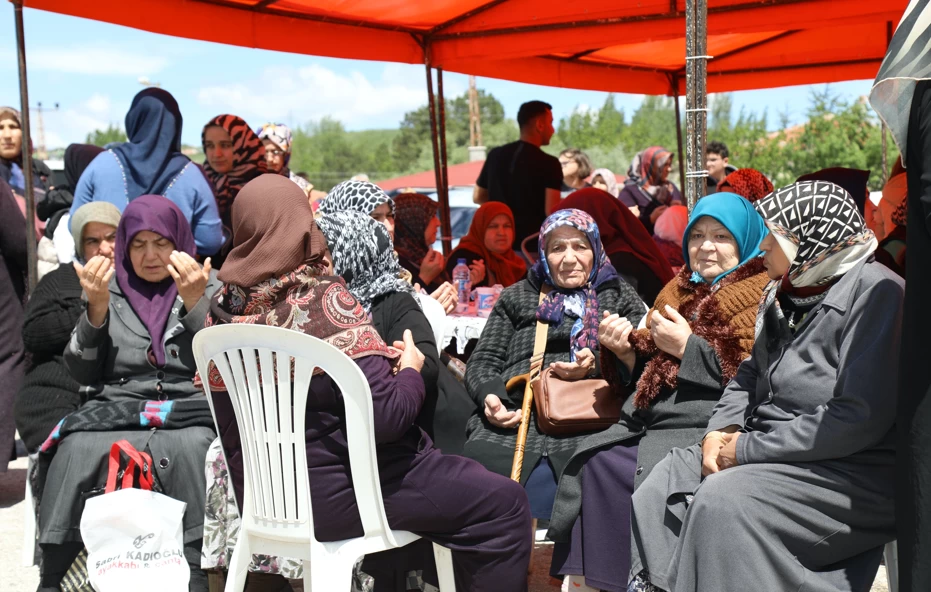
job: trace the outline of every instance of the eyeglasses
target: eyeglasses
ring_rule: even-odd
[[[278,157],[282,156],[286,153],[285,152],[279,149],[266,149],[266,154],[272,156]]]

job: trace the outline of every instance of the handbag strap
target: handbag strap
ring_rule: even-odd
[[[530,367],[529,376],[531,382],[539,377],[542,371],[548,332],[548,324],[544,323],[538,319],[536,323],[533,353],[530,360]],[[549,287],[544,284],[539,295],[538,307],[542,304],[549,291]]]
[[[136,467],[139,471],[138,489],[153,490],[152,463],[151,457],[146,453],[137,450],[125,439],[113,443],[110,451],[108,476],[105,493],[110,493],[117,490],[117,481],[120,473],[121,455],[125,454],[129,459],[123,473],[119,489],[128,489],[134,487],[134,478]]]

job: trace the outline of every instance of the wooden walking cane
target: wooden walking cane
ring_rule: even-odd
[[[521,422],[519,426],[510,476],[512,480],[520,482],[525,448],[527,439],[533,402],[533,393],[532,384],[541,375],[543,363],[547,336],[548,325],[537,320],[533,353],[530,360],[530,369],[528,373],[512,377],[505,386],[508,391],[523,382],[525,386],[521,410],[522,410]],[[542,303],[549,290],[544,288],[540,294],[538,305]]]

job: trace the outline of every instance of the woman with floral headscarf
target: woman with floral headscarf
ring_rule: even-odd
[[[627,173],[628,177],[619,196],[620,201],[636,213],[650,234],[653,235],[653,226],[656,220],[668,206],[682,203],[682,196],[675,184],[668,180],[675,154],[660,146],[653,146],[636,155]]]
[[[264,147],[268,172],[282,175],[290,179],[309,195],[313,189],[313,185],[303,178],[293,173],[289,168],[293,138],[290,128],[283,124],[275,123],[266,123],[256,132]]]
[[[762,583],[771,590],[864,590],[870,587],[885,544],[895,539],[896,409],[894,394],[898,385],[904,281],[873,258],[877,243],[848,192],[831,182],[807,181],[782,188],[755,204],[771,233],[760,244],[769,279],[756,318],[756,335],[751,357],[744,361],[724,391],[704,432],[702,443],[676,449],[657,465],[633,495],[633,573],[638,576],[630,589],[685,592],[758,589]]]
[[[221,219],[226,227],[230,228],[230,207],[243,186],[251,180],[267,172],[267,162],[263,143],[244,120],[234,115],[226,114],[214,117],[204,127],[202,133],[202,144],[206,160],[203,166],[204,174],[213,186],[217,205]]]
[[[548,537],[557,542],[551,570],[554,576],[563,576],[580,592],[598,589],[613,592],[626,592],[630,565],[630,496],[669,450],[695,442],[700,436],[724,388],[752,347],[758,301],[767,282],[758,245],[767,232],[763,220],[746,200],[734,194],[716,193],[699,201],[686,228],[680,254],[688,263],[659,293],[643,329],[635,330],[632,321],[615,316],[603,320],[599,329],[603,374],[621,391],[624,385],[636,386],[636,392],[626,398],[618,424],[586,439],[578,448],[562,478]]]
[[[525,278],[503,291],[491,314],[468,364],[465,380],[468,391],[475,403],[476,412],[470,420],[464,454],[477,460],[496,473],[509,475],[521,414],[523,388],[506,389],[507,380],[527,372],[533,352],[534,336],[538,319],[549,326],[544,359],[544,366],[553,366],[558,375],[568,380],[601,375],[602,368],[597,362],[599,350],[598,325],[605,314],[619,314],[637,324],[645,312],[642,302],[634,289],[619,278],[604,251],[598,226],[590,215],[580,210],[568,209],[555,212],[545,220],[540,230],[539,259]],[[522,480],[531,499],[531,508],[535,518],[549,519],[556,486],[556,479],[585,435],[548,436],[539,431],[535,420],[531,419],[525,452]],[[541,304],[541,291],[546,295]]]

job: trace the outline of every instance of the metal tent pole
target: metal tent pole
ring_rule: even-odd
[[[679,79],[678,75],[672,75],[671,80],[675,105],[676,132],[677,138],[677,149],[678,163],[680,178],[680,187],[685,191],[685,154],[683,150],[683,144],[682,129],[679,99]]]
[[[449,202],[449,191],[447,147],[446,136],[446,121],[445,102],[443,86],[443,68],[437,68],[437,94],[439,131],[440,163],[442,186],[437,188],[441,226],[441,238],[444,256],[448,256],[452,250],[451,246],[452,236]]]
[[[883,185],[887,184],[889,177],[889,173],[887,155],[887,127],[884,120],[880,119],[881,127],[881,161],[883,180]],[[886,25],[887,49],[887,53],[894,31],[892,21],[887,21]]]
[[[440,167],[440,155],[438,143],[438,134],[437,115],[434,95],[432,69],[430,65],[429,56],[425,59],[428,102],[428,110],[430,118],[432,148],[434,164],[435,179],[438,197],[438,202],[442,205],[443,200],[442,196],[443,178],[443,173]],[[445,234],[445,228],[442,233]]]
[[[30,295],[38,282],[37,269],[37,244],[35,238],[35,224],[36,210],[33,174],[33,165],[30,126],[30,117],[28,91],[22,0],[13,0],[17,44],[22,122],[22,159],[25,184],[25,199],[26,203],[25,222],[27,226],[27,240],[28,292]]]
[[[687,44],[686,67],[686,120],[687,132],[686,147],[688,163],[686,174],[686,196],[688,207],[693,208],[695,204],[705,193],[705,178],[708,174],[703,164],[707,121],[706,77],[707,45],[707,0],[686,0],[686,38]]]

